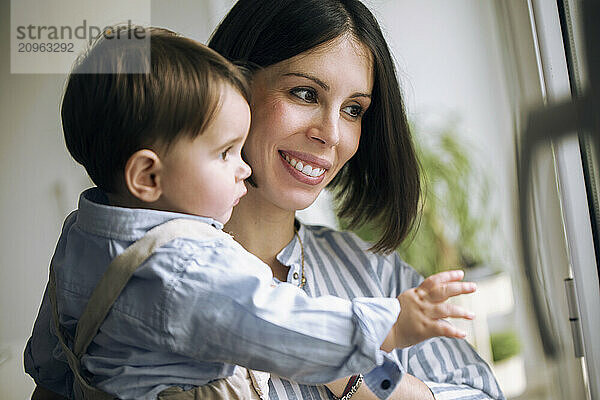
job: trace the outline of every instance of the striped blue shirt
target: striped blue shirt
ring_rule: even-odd
[[[373,296],[396,297],[403,291],[419,285],[424,279],[415,270],[402,261],[396,253],[385,256],[373,254],[367,250],[370,246],[352,233],[336,231],[325,227],[302,225],[299,231],[304,250],[304,265],[306,280],[305,290],[309,296],[332,295],[348,299],[360,296]],[[392,355],[403,370],[423,381],[430,389],[437,400],[505,399],[489,367],[466,341],[446,338],[434,338],[411,347],[395,351]],[[272,400],[297,399],[332,399],[330,392],[323,386],[311,386],[303,385],[272,375],[269,394]],[[288,281],[292,282],[301,272],[301,247],[298,240],[294,240],[276,256],[282,264],[290,266]],[[379,366],[370,375],[378,373]]]

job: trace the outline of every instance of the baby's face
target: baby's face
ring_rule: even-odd
[[[221,104],[212,121],[205,131],[193,139],[184,138],[174,143],[165,156],[161,158],[163,169],[161,174],[162,202],[166,210],[213,218],[224,224],[229,220],[233,208],[247,191],[243,180],[250,176],[252,169],[241,159],[241,150],[247,136],[250,124],[250,109],[245,99],[231,85],[225,85],[222,93]]]

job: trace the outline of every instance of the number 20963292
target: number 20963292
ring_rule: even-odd
[[[18,52],[23,53],[23,52],[30,53],[44,52],[53,53],[74,52],[74,43],[55,43],[19,42],[18,45]]]

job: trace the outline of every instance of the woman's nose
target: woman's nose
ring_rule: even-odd
[[[311,140],[314,140],[329,146],[334,146],[338,144],[340,139],[339,124],[339,116],[336,112],[335,115],[329,115],[324,116],[320,122],[312,127],[311,128],[308,133]]]

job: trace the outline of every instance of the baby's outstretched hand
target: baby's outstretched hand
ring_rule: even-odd
[[[407,290],[398,296],[401,310],[397,320],[381,348],[385,351],[390,351],[394,348],[401,348],[413,345],[429,338],[437,336],[444,336],[458,338],[464,338],[466,334],[442,319],[447,318],[455,318],[474,319],[474,314],[458,306],[446,302],[450,297],[474,292],[477,288],[473,282],[462,282],[464,275],[463,271],[454,270],[439,273],[431,276],[424,280],[420,286]]]

